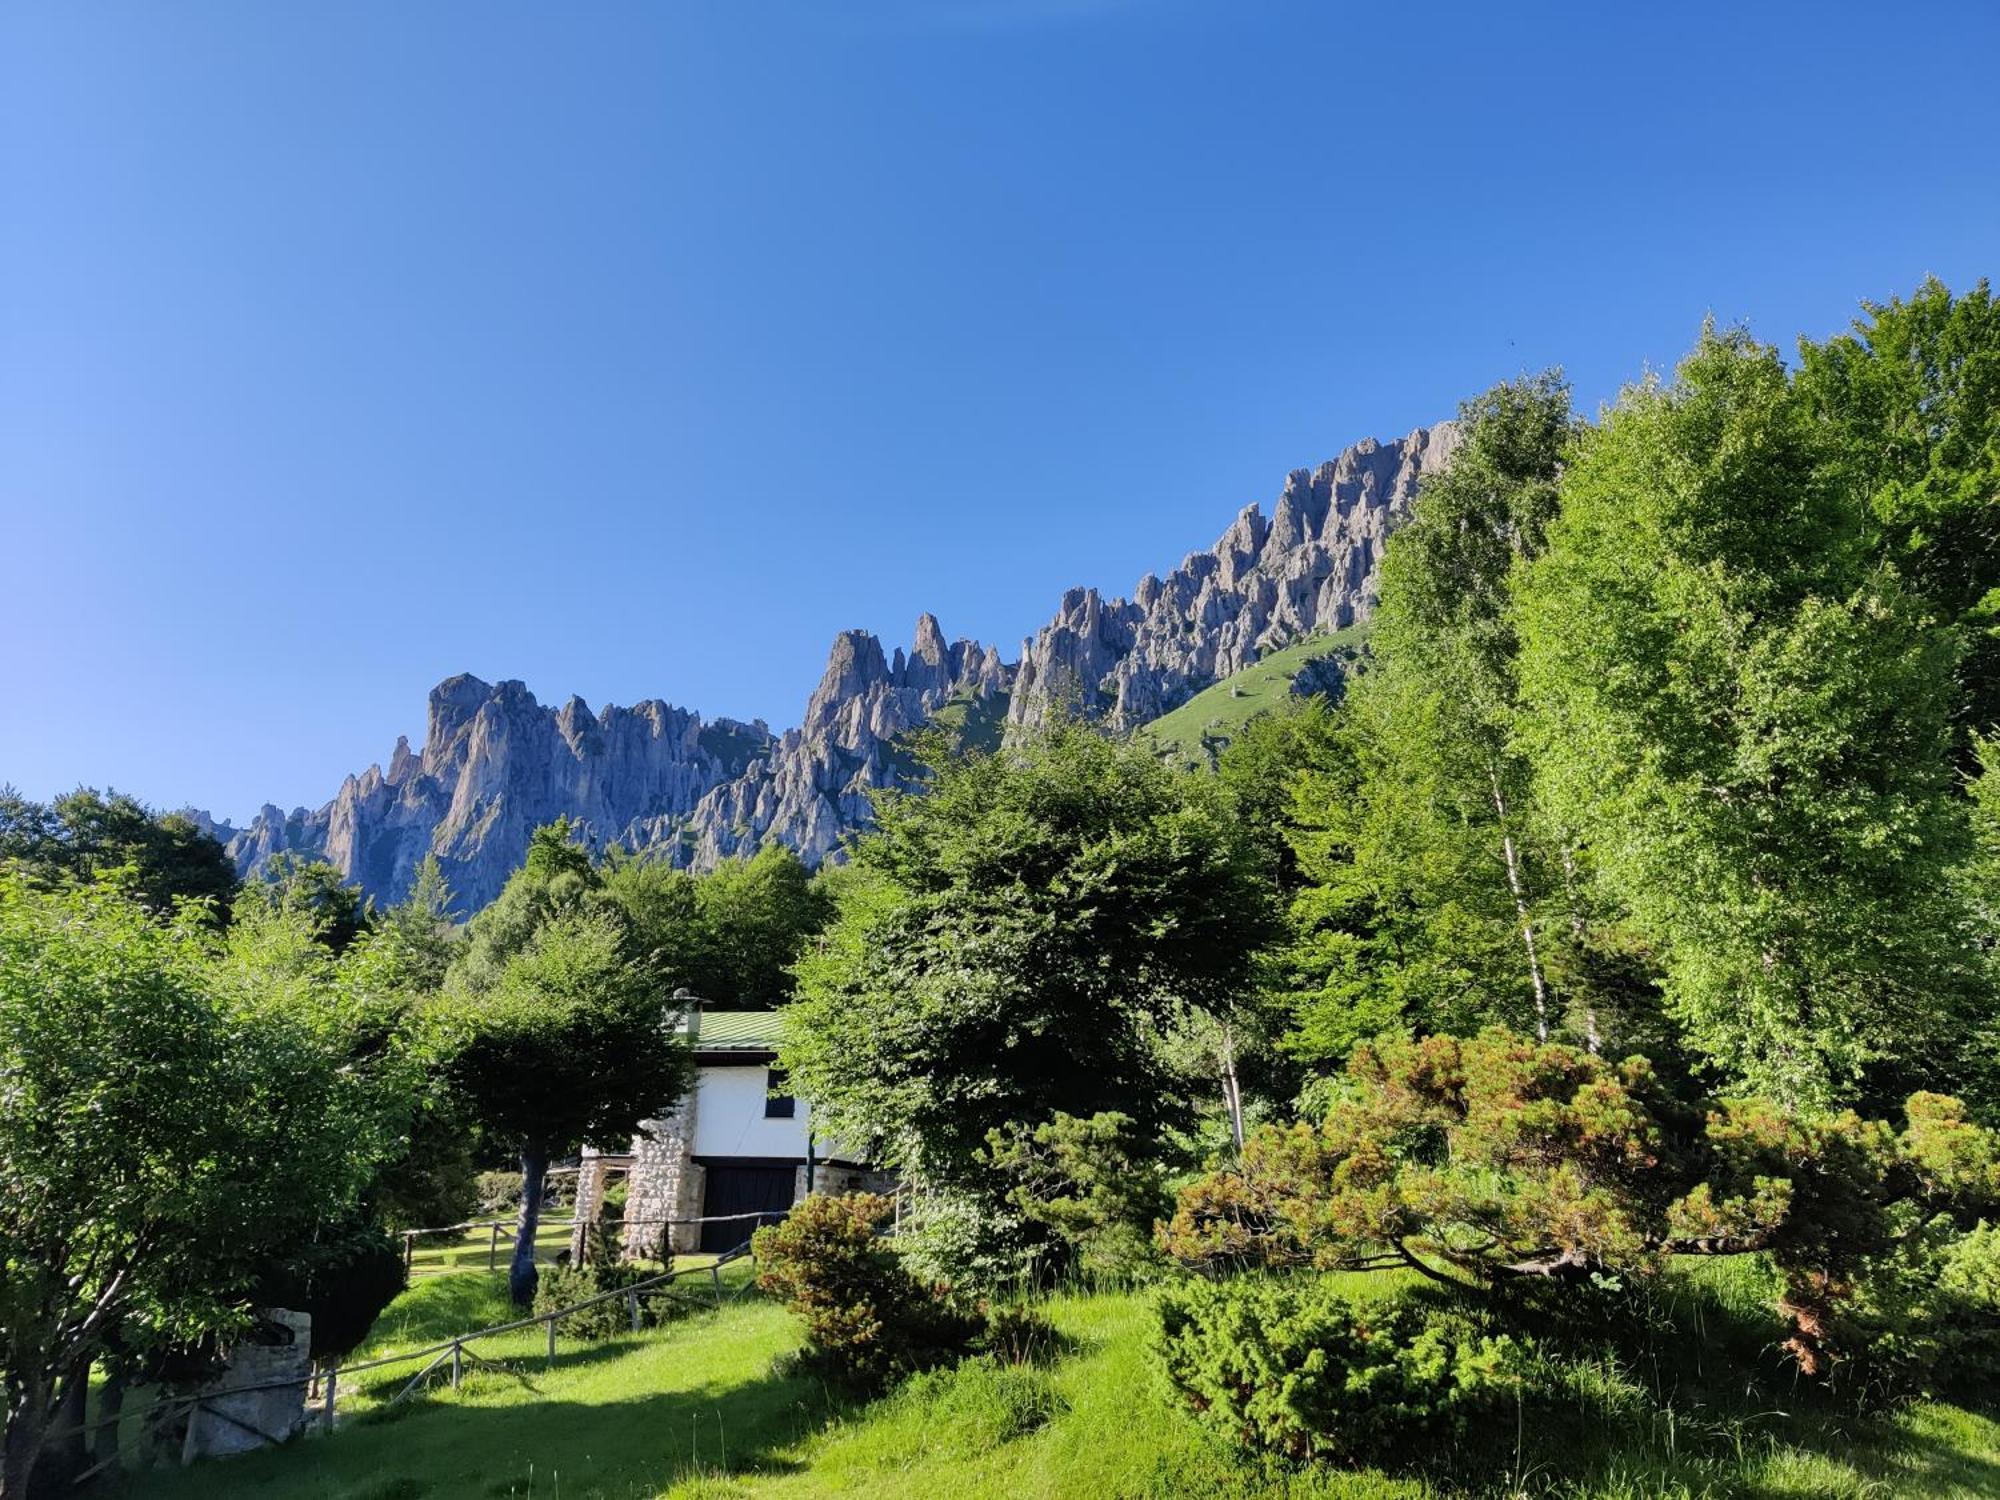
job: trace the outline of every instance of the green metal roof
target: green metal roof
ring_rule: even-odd
[[[780,1037],[780,1015],[772,1011],[737,1011],[703,1010],[694,1015],[694,1047],[696,1051],[776,1051]]]

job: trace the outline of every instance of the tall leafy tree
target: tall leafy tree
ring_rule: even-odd
[[[239,914],[246,904],[300,915],[321,942],[336,954],[344,952],[354,940],[369,929],[374,917],[372,902],[358,886],[349,883],[335,865],[323,860],[309,860],[287,850],[274,855],[239,891],[236,904]]]
[[[644,1119],[660,1116],[685,1090],[692,1074],[690,1053],[674,1032],[674,1008],[651,973],[630,956],[627,931],[613,911],[555,911],[501,963],[491,986],[458,996],[452,1013],[461,1033],[453,1054],[452,1077],[492,1138],[511,1142],[519,1152],[524,1190],[508,1284],[517,1305],[531,1302],[537,1280],[533,1251],[547,1168],[552,1158],[592,1141],[629,1139]]]
[[[441,988],[450,966],[459,953],[465,935],[453,919],[454,898],[435,855],[429,855],[418,865],[410,890],[405,899],[381,914],[373,926],[377,940],[395,955],[404,985],[418,993],[431,993]]]
[[[1562,509],[1520,585],[1521,677],[1540,796],[1565,827],[1586,831],[1597,876],[1662,956],[1666,1002],[1691,1043],[1726,1077],[1797,1105],[1851,1097],[1867,1075],[1892,1090],[1897,1070],[1949,1081],[1962,1070],[1972,969],[1950,871],[1963,835],[1948,768],[1955,640],[1872,554],[1865,499],[1773,351],[1741,334],[1707,330],[1671,384],[1634,387],[1582,444],[1562,479]]]
[[[1577,429],[1564,379],[1552,372],[1503,383],[1461,407],[1456,448],[1443,470],[1425,481],[1412,516],[1386,549],[1369,669],[1351,685],[1332,734],[1300,762],[1289,813],[1294,858],[1305,879],[1291,906],[1295,940],[1286,956],[1297,1014],[1292,1045],[1309,1059],[1338,1063],[1357,1042],[1385,1028],[1466,1029],[1499,1019],[1543,1037],[1570,1024],[1593,1050],[1600,1044],[1610,988],[1575,837],[1546,817],[1516,733],[1519,707],[1512,580],[1540,553],[1559,504],[1560,465]]]
[[[399,1130],[405,1079],[393,1047],[357,1066],[353,1041],[358,998],[308,932],[277,918],[234,933],[224,952],[192,910],[165,924],[134,899],[101,885],[45,888],[0,870],[0,1326],[0,1383],[7,1409],[0,1449],[0,1497],[25,1496],[57,1414],[73,1428],[94,1363],[108,1351],[186,1342],[240,1325],[257,1271],[353,1207]]]
[[[783,1060],[829,1137],[875,1147],[881,1159],[937,1183],[980,1190],[989,1131],[1114,1110],[1132,1116],[1142,1140],[1189,1116],[1193,1097],[1159,1042],[1188,1013],[1231,1014],[1250,986],[1252,954],[1268,930],[1269,898],[1258,855],[1212,778],[1169,769],[1137,746],[1114,742],[1087,725],[1063,718],[1018,745],[993,754],[957,755],[937,737],[916,747],[929,776],[922,795],[888,793],[878,802],[876,831],[860,841],[834,926],[798,966],[799,996],[788,1010]]]
[[[650,966],[674,987],[685,987],[707,1003],[757,1009],[788,1000],[793,986],[789,967],[831,916],[832,900],[791,849],[771,843],[750,858],[725,861],[713,872],[697,876],[646,857],[614,859],[601,871],[604,893],[622,910]]]
[[[87,880],[116,871],[131,891],[156,913],[167,914],[177,900],[205,901],[218,920],[226,917],[237,883],[234,867],[222,845],[183,813],[158,814],[127,795],[82,787],[48,804],[36,803],[8,787],[0,789],[0,862],[15,862],[41,878]]]
[[[508,962],[530,946],[543,925],[560,915],[606,911],[612,903],[604,894],[602,874],[594,865],[587,850],[575,841],[569,819],[560,818],[532,832],[522,866],[516,870],[495,900],[479,912],[468,925],[464,945],[454,961],[450,976],[455,986],[471,993],[482,993],[498,984]]]
[[[690,1054],[674,1034],[674,991],[586,852],[571,839],[568,823],[560,820],[533,833],[526,859],[496,900],[471,922],[464,948],[449,973],[447,1012],[455,1034],[450,1078],[492,1140],[509,1142],[520,1158],[524,1186],[509,1284],[515,1302],[526,1306],[536,1286],[534,1247],[547,1169],[552,1159],[591,1141],[630,1139],[644,1119],[658,1117],[681,1096],[691,1076]]]
[[[767,843],[752,859],[726,861],[698,882],[698,899],[712,945],[712,974],[696,992],[740,1005],[763,1006],[787,999],[793,990],[790,969],[807,943],[831,918],[831,901],[794,852],[784,845]]]
[[[403,1034],[420,1066],[412,1089],[410,1130],[402,1147],[378,1172],[365,1204],[370,1222],[392,1231],[457,1222],[470,1214],[477,1204],[477,1175],[482,1159],[480,1124],[469,1104],[452,1085],[449,1068],[450,1027],[437,1002],[452,963],[464,948],[464,930],[452,922],[453,898],[436,857],[427,857],[419,866],[411,890],[402,902],[375,915],[371,925],[345,952],[345,968],[364,977],[365,988],[384,999],[380,1032]]]
[[[1985,280],[1960,297],[1932,277],[1910,297],[1868,306],[1849,332],[1818,344],[1802,340],[1798,388],[1816,417],[1829,429],[1834,453],[1863,495],[1880,554],[1943,620],[1960,627],[1963,650],[1959,668],[1967,727],[1978,730],[2000,722],[2000,308]]]

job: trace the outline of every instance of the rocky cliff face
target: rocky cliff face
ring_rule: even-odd
[[[246,873],[281,850],[329,860],[370,893],[390,900],[406,891],[418,862],[434,851],[467,910],[491,900],[517,863],[532,829],[566,812],[595,846],[651,842],[636,829],[647,820],[687,813],[713,788],[734,778],[776,742],[765,725],[722,720],[706,725],[699,715],[655,700],[627,708],[608,705],[598,714],[574,696],[558,710],[545,707],[517,680],[493,684],[461,674],[431,691],[424,749],[418,754],[400,736],[385,771],[379,764],[346,779],[333,800],[315,812],[264,807],[250,827],[231,836],[229,850]]]
[[[1365,440],[1313,471],[1293,470],[1269,520],[1256,505],[1246,507],[1210,550],[1192,553],[1165,580],[1148,573],[1128,599],[1103,600],[1095,589],[1071,589],[1053,620],[1024,644],[1009,716],[1016,725],[1035,722],[1055,699],[1064,698],[1122,728],[1135,728],[1179,706],[1197,692],[1257,661],[1262,654],[1314,633],[1344,629],[1372,611],[1382,543],[1409,511],[1422,476],[1444,463],[1456,441],[1456,427],[1445,422],[1388,443]]]
[[[594,712],[580,698],[546,708],[522,684],[456,676],[432,690],[423,750],[400,738],[387,764],[347,778],[333,800],[316,811],[266,806],[246,830],[214,825],[245,874],[282,850],[327,859],[380,900],[400,897],[424,855],[435,852],[466,911],[490,902],[521,857],[531,829],[566,813],[596,848],[650,849],[680,865],[703,869],[777,839],[816,864],[868,820],[868,791],[894,783],[903,770],[894,741],[956,701],[970,716],[1029,726],[1062,699],[1129,729],[1174,708],[1211,683],[1308,634],[1347,627],[1370,612],[1383,540],[1408,511],[1421,478],[1448,457],[1456,433],[1446,423],[1386,444],[1367,440],[1314,471],[1294,471],[1269,518],[1248,506],[1209,551],[1193,553],[1164,580],[1148,574],[1127,601],[1076,588],[1010,666],[994,647],[962,639],[948,645],[934,616],[920,617],[911,648],[886,655],[876,637],[858,630],[839,635],[800,725],[777,737],[761,722],[712,721],[656,700]]]
[[[388,763],[347,778],[332,801],[316,811],[265,806],[246,830],[211,824],[246,875],[281,851],[328,860],[377,898],[391,901],[407,891],[420,860],[434,852],[466,911],[491,901],[519,861],[533,828],[566,814],[593,848],[651,849],[679,866],[703,868],[777,838],[816,864],[868,816],[867,792],[895,779],[890,742],[958,695],[1004,694],[1012,675],[995,649],[962,640],[948,646],[934,616],[919,619],[913,649],[886,657],[874,636],[853,630],[838,637],[802,725],[778,738],[761,722],[713,721],[656,700],[596,711],[574,696],[559,709],[545,707],[517,680],[491,684],[464,674],[433,688],[423,751],[399,737]]]

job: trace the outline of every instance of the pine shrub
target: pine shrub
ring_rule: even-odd
[[[839,1196],[812,1195],[795,1206],[784,1223],[759,1229],[753,1239],[759,1289],[784,1301],[805,1325],[808,1361],[834,1380],[861,1390],[879,1389],[912,1372],[940,1364],[966,1351],[984,1321],[952,1305],[943,1288],[921,1284],[907,1270],[879,1233],[894,1205],[878,1194]]]
[[[1489,1333],[1465,1312],[1413,1291],[1370,1302],[1351,1299],[1325,1280],[1296,1276],[1193,1283],[1171,1290],[1161,1298],[1159,1349],[1169,1381],[1203,1419],[1242,1446],[1288,1457],[1358,1461],[1408,1455],[1412,1443],[1461,1436],[1473,1420],[1498,1408],[1524,1377],[1526,1353],[1511,1336]]]
[[[625,1289],[660,1276],[669,1266],[657,1263],[588,1261],[580,1266],[542,1267],[533,1304],[534,1314],[543,1315],[607,1292]],[[631,1311],[627,1299],[613,1297],[561,1319],[558,1326],[562,1336],[593,1340],[632,1332]],[[662,1288],[640,1295],[638,1302],[641,1328],[657,1326],[677,1314],[680,1305]]]

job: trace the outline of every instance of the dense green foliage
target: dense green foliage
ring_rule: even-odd
[[[798,966],[799,998],[788,1010],[783,1061],[828,1136],[872,1147],[876,1158],[940,1184],[989,1191],[983,1152],[990,1132],[1115,1109],[1130,1115],[1142,1140],[1190,1118],[1193,1082],[1177,1071],[1158,1039],[1193,1013],[1230,1015],[1242,1001],[1270,905],[1256,850],[1211,779],[1166,768],[1140,748],[1115,742],[1088,725],[1062,719],[1016,747],[990,755],[954,755],[935,741],[923,748],[930,776],[924,795],[887,794],[878,805],[878,830],[859,842],[833,927]]]
[[[622,1262],[594,1259],[583,1264],[553,1268],[542,1273],[533,1299],[533,1312],[543,1314],[584,1303],[608,1293],[626,1290],[662,1275],[671,1266],[655,1262]],[[559,1335],[593,1341],[658,1326],[684,1310],[684,1304],[654,1288],[635,1298],[608,1297],[560,1320]]]
[[[291,852],[281,852],[272,856],[240,889],[235,900],[238,911],[248,905],[301,916],[320,941],[337,953],[342,953],[373,924],[372,902],[355,886],[348,884],[335,866],[323,860],[306,860]]]
[[[706,1002],[727,1008],[761,1008],[789,999],[793,987],[789,968],[831,915],[831,897],[790,849],[774,842],[747,860],[728,860],[706,875],[696,876],[651,859],[617,859],[602,872],[606,892],[624,911],[653,971],[675,988],[686,988]]]
[[[1544,812],[1518,732],[1521,713],[1513,591],[1521,571],[1540,554],[1559,507],[1558,470],[1576,431],[1563,381],[1550,375],[1503,385],[1461,408],[1458,445],[1445,469],[1425,481],[1420,503],[1385,555],[1368,671],[1356,677],[1338,710],[1302,710],[1260,737],[1248,736],[1223,759],[1223,774],[1243,788],[1251,807],[1290,827],[1293,941],[1277,958],[1277,977],[1293,1015],[1290,1050],[1309,1062],[1337,1064],[1356,1043],[1386,1028],[1469,1030],[1495,1020],[1548,1036],[1566,1031],[1589,1045],[1623,1044],[1646,1031],[1647,987],[1629,983],[1579,865],[1578,840]]]
[[[1525,1370],[1521,1349],[1510,1336],[1481,1327],[1468,1315],[1411,1292],[1384,1300],[1358,1301],[1325,1280],[1245,1278],[1218,1284],[1191,1282],[1162,1296],[1160,1352],[1168,1380],[1196,1411],[1244,1447],[1268,1449],[1292,1458],[1407,1460],[1417,1445],[1461,1437],[1472,1418],[1491,1413],[1519,1389]]]
[[[1543,800],[1566,826],[1589,830],[1588,853],[1601,884],[1655,950],[1667,1006],[1689,1043],[1726,1075],[1792,1103],[1851,1098],[1870,1070],[1887,1075],[1875,1096],[1927,1080],[1958,1086],[1977,963],[1949,873],[1963,842],[1950,755],[1956,639],[1873,553],[1862,500],[1773,351],[1736,334],[1706,334],[1670,386],[1635,387],[1579,447],[1562,480],[1563,509],[1520,589],[1521,677],[1531,710],[1524,726]]]
[[[86,880],[116,874],[121,884],[156,914],[168,914],[178,900],[205,902],[218,919],[225,917],[237,884],[233,866],[221,844],[182,813],[155,813],[127,795],[83,788],[42,805],[22,797],[10,787],[0,787],[0,864],[10,864],[43,881]]]
[[[1861,496],[1875,552],[1957,637],[1963,708],[1961,732],[2000,723],[2000,309],[1985,281],[1958,298],[1932,278],[1909,298],[1868,305],[1850,332],[1818,344],[1802,341],[1798,388],[1814,417],[1824,426],[1846,484]]]
[[[1470,1033],[1495,1022],[1599,1051],[1643,1050],[1670,1081],[1694,1074],[1798,1107],[1888,1110],[1914,1089],[1944,1089],[1988,1109],[1996,1078],[1993,778],[1980,757],[1994,712],[1994,614],[2000,555],[1999,316],[1984,285],[1961,298],[1930,282],[1911,299],[1872,307],[1851,335],[1804,347],[1797,372],[1742,333],[1707,331],[1671,381],[1635,385],[1593,426],[1574,421],[1559,377],[1510,381],[1461,409],[1459,443],[1386,553],[1368,663],[1337,707],[1299,708],[1239,737],[1220,765],[1240,805],[1279,823],[1278,877],[1290,889],[1290,940],[1267,955],[1265,988],[1288,1023],[1282,1048],[1324,1077],[1381,1030]]]
[[[783,1300],[802,1322],[809,1358],[826,1375],[856,1389],[879,1389],[900,1376],[962,1354],[982,1327],[981,1320],[953,1305],[939,1290],[923,1286],[913,1279],[881,1234],[893,1204],[877,1195],[856,1194],[842,1197],[812,1195],[796,1206],[784,1222],[759,1229],[753,1238],[758,1288]]]
[[[254,1281],[355,1207],[401,1131],[408,1058],[393,1038],[361,1051],[375,1024],[375,999],[301,924],[281,913],[234,924],[225,945],[214,938],[196,907],[163,924],[142,904],[103,886],[39,889],[19,874],[0,870],[0,1168],[0,1338],[8,1417],[0,1495],[23,1495],[52,1418],[77,1415],[93,1362],[114,1348],[129,1360],[239,1326]]]
[[[1044,1283],[1076,1276],[1098,1283],[1140,1280],[1156,1267],[1153,1224],[1169,1212],[1172,1204],[1158,1152],[1134,1138],[1130,1117],[1107,1111],[1083,1120],[1063,1113],[1034,1127],[1020,1126],[991,1134],[987,1153],[992,1171],[1007,1185],[1007,1204],[1021,1220],[1029,1280]]]
[[[1781,1309],[1793,1326],[1788,1347],[1807,1374],[1871,1353],[1868,1291],[1933,1273],[1955,1234],[2000,1209],[2000,1135],[1969,1121],[1957,1101],[1930,1093],[1910,1098],[1903,1130],[1853,1115],[1789,1112],[1762,1100],[1735,1098],[1694,1109],[1670,1096],[1642,1057],[1613,1064],[1575,1048],[1537,1043],[1496,1030],[1465,1041],[1444,1035],[1363,1045],[1349,1064],[1346,1092],[1320,1126],[1266,1127],[1249,1142],[1240,1161],[1186,1187],[1162,1241],[1190,1265],[1411,1271],[1453,1290],[1503,1294],[1545,1282],[1600,1289],[1611,1279],[1658,1276],[1672,1256],[1763,1254],[1779,1271]]]

